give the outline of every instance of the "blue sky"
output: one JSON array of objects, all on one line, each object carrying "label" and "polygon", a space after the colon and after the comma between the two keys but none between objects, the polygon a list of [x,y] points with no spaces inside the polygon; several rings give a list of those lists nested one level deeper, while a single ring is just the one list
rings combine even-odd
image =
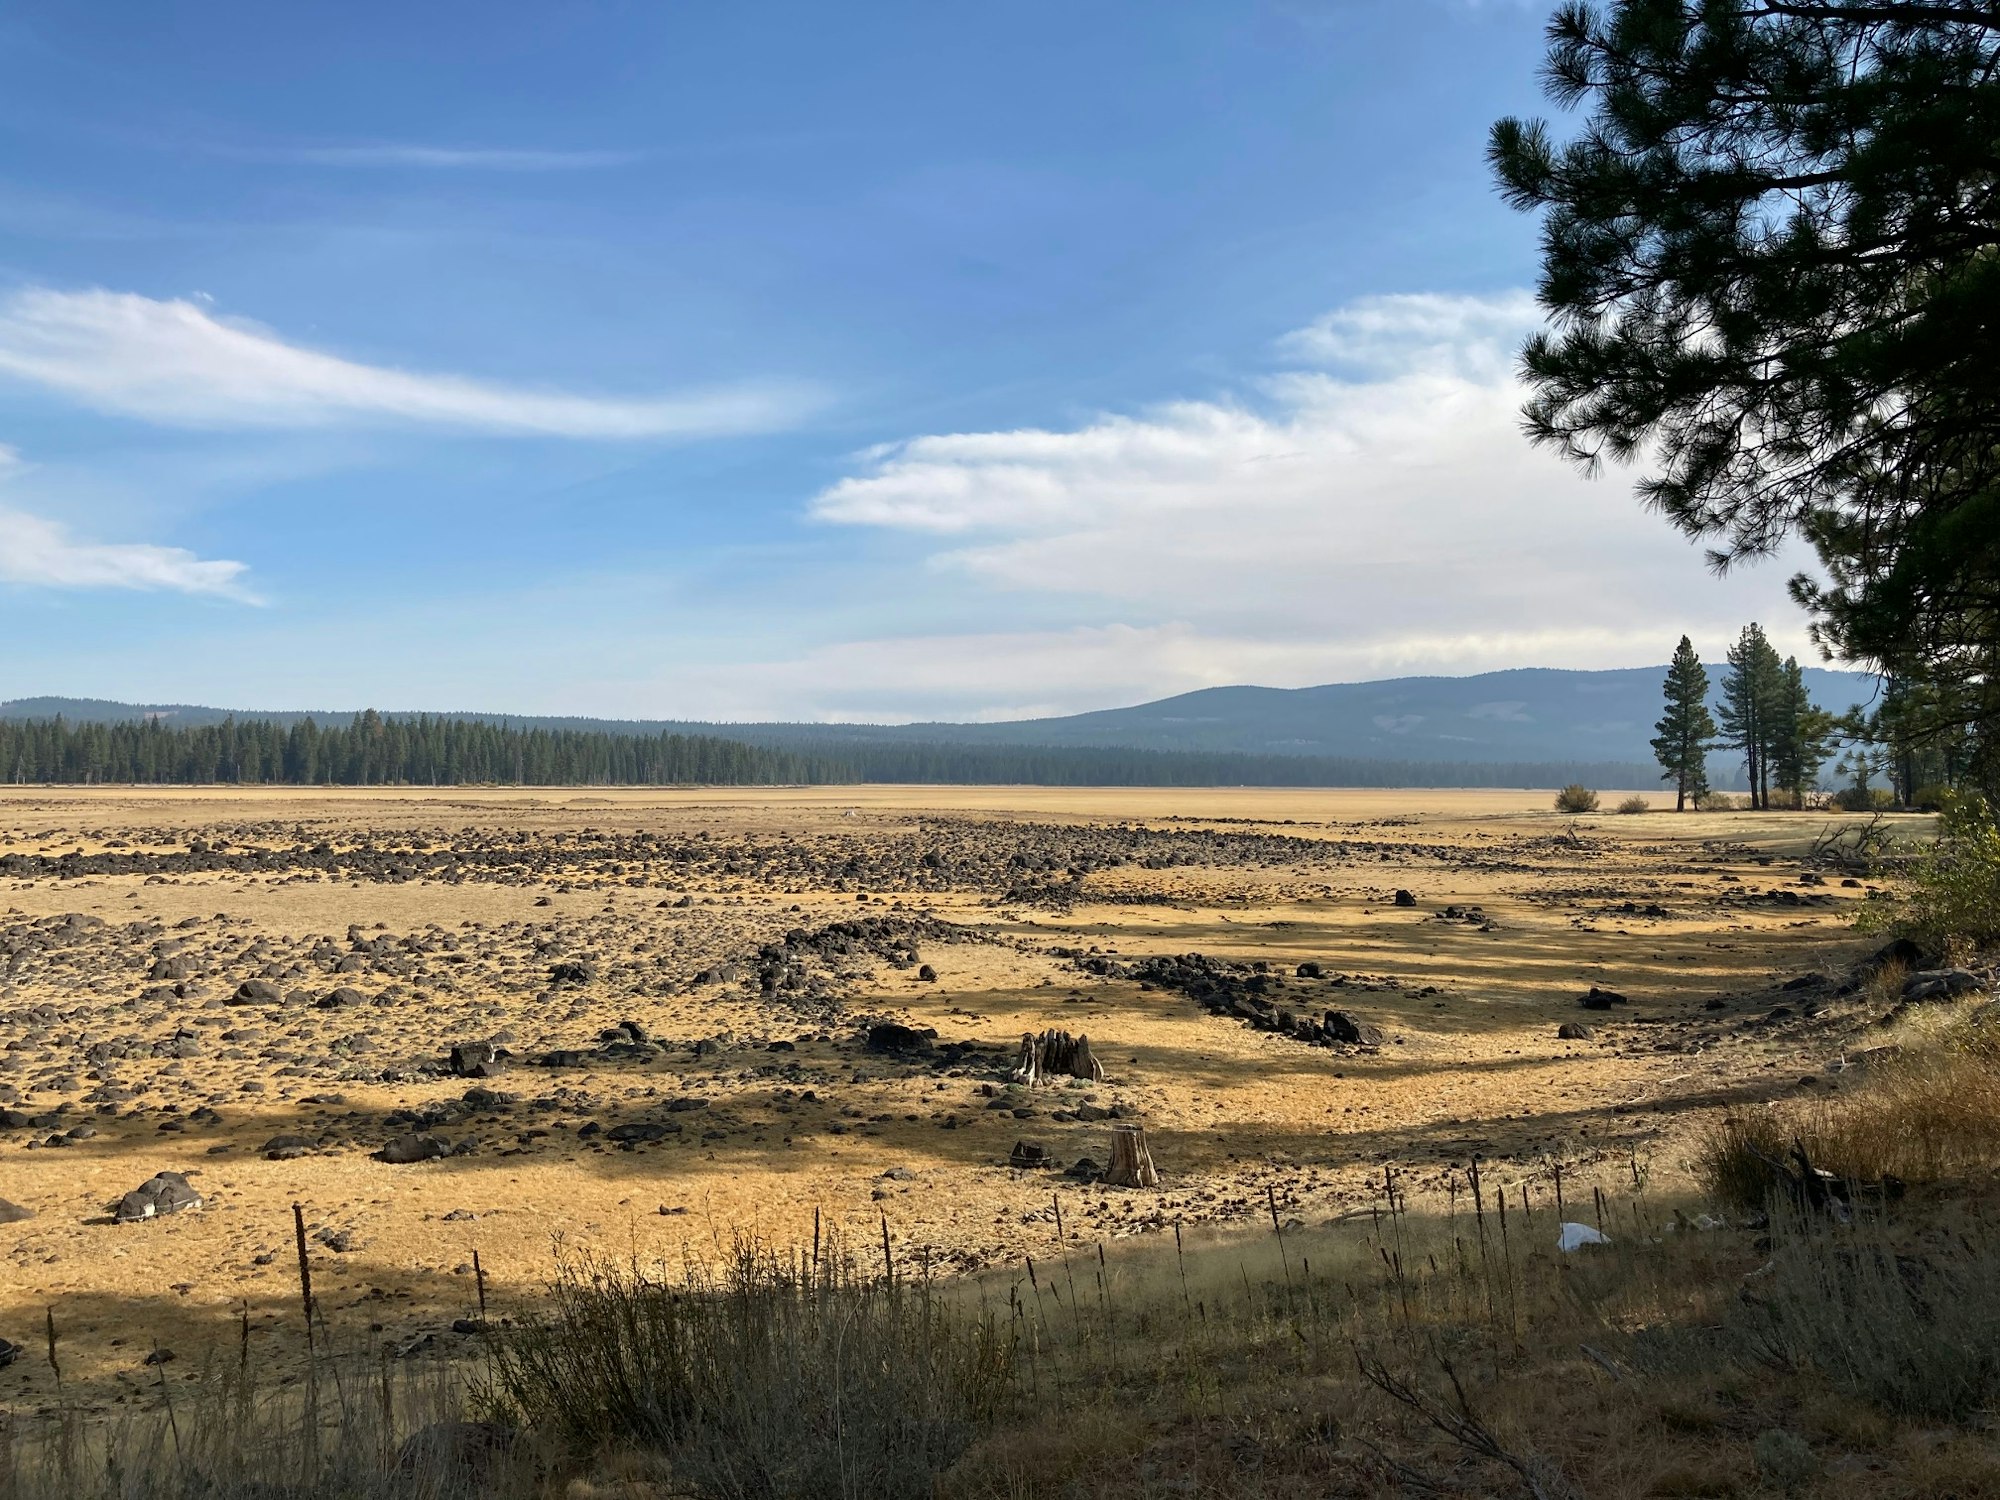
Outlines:
[{"label": "blue sky", "polygon": [[1629,474],[1584,481],[1517,438],[1510,352],[1533,322],[1534,226],[1497,203],[1480,160],[1486,126],[1502,113],[1546,113],[1535,89],[1545,5],[1457,0],[1008,4],[146,4],[104,0],[0,14],[0,698],[50,693],[272,707],[433,707],[665,717],[954,718],[1074,711],[1230,681],[1293,685],[1415,672],[1654,663],[1685,629],[1711,651],[1753,615],[1796,643],[1780,565],[1722,580],[1629,498]]}]

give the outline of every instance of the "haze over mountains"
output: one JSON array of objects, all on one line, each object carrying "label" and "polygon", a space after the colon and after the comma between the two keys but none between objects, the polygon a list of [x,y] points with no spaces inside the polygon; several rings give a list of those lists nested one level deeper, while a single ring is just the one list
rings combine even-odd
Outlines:
[{"label": "haze over mountains", "polygon": [[[943,745],[1147,750],[1155,752],[1307,757],[1354,761],[1484,763],[1629,769],[1638,785],[1651,783],[1651,730],[1660,710],[1663,666],[1601,671],[1518,669],[1460,677],[1413,677],[1292,689],[1240,686],[1205,689],[1139,705],[1053,718],[991,723],[836,724],[816,723],[717,724],[675,720],[635,721],[423,709],[438,716],[542,727],[650,734],[666,731],[704,733],[771,746]],[[74,722],[117,722],[151,718],[179,727],[239,720],[346,722],[356,712],[219,708],[44,697],[0,702],[0,718],[66,718]],[[1816,703],[1837,712],[1872,700],[1878,683],[1868,674],[1807,667],[1806,681]],[[1731,772],[1725,756],[1715,766],[1723,780]]]}]

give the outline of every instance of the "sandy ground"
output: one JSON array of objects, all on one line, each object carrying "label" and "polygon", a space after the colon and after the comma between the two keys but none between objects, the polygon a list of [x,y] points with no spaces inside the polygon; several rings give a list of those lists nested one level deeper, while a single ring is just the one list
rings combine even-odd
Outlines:
[{"label": "sandy ground", "polygon": [[[1797,863],[1825,815],[1557,816],[1546,792],[873,788],[709,791],[33,790],[0,800],[0,1194],[35,1216],[0,1226],[0,1334],[34,1351],[0,1372],[0,1400],[33,1408],[55,1395],[40,1344],[52,1308],[70,1388],[115,1404],[155,1378],[141,1362],[157,1345],[191,1361],[242,1326],[277,1358],[298,1342],[293,1203],[303,1206],[320,1309],[334,1335],[395,1354],[453,1348],[452,1320],[476,1313],[475,1250],[494,1317],[528,1308],[559,1252],[712,1257],[738,1233],[797,1245],[821,1222],[879,1261],[883,1220],[900,1262],[963,1271],[1052,1248],[1056,1202],[1075,1242],[1280,1214],[1310,1224],[1368,1208],[1388,1166],[1420,1197],[1478,1154],[1500,1180],[1545,1199],[1559,1162],[1574,1185],[1639,1171],[1666,1189],[1684,1181],[1691,1134],[1720,1111],[1839,1081],[1823,1065],[1863,1034],[1855,1001],[1786,982],[1843,972],[1861,946],[1848,924],[1865,891]],[[1383,1031],[1379,1047],[1327,1047],[1254,1026],[1128,971],[1149,958],[1192,953],[1267,969],[1282,1004],[1312,1017],[1334,1007]],[[1090,1035],[1108,1078],[1010,1094],[1007,1069],[1022,1032],[1054,1026]],[[1110,1117],[1142,1121],[1165,1181],[1155,1192],[1103,1188],[1062,1170],[1107,1155]],[[159,1170],[184,1172],[206,1203],[165,1219],[114,1223],[110,1206]],[[942,1052],[911,1057],[868,1050],[864,1029],[883,1019],[935,1030]],[[495,1078],[453,1077],[442,1065],[452,1043],[488,1041],[510,1054]],[[457,1153],[395,1166],[372,1153],[421,1130]],[[1046,1147],[1052,1170],[1010,1168],[1017,1141]],[[1578,1007],[1593,984],[1630,997],[1606,1012]],[[1558,1040],[1563,1021],[1588,1022],[1589,1040]]]}]

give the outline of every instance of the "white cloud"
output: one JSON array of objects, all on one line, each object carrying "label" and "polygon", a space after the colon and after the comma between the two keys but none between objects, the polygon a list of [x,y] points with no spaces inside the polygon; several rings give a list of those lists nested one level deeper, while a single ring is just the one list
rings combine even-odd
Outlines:
[{"label": "white cloud", "polygon": [[[256,603],[240,582],[247,566],[235,561],[202,559],[185,549],[141,543],[107,544],[76,541],[64,525],[0,504],[0,583],[55,587],[108,587],[218,595]],[[0,443],[0,482],[13,480],[26,467],[14,448]]]},{"label": "white cloud", "polygon": [[1516,290],[1489,296],[1407,294],[1366,297],[1329,312],[1306,327],[1283,336],[1276,344],[1281,354],[1304,363],[1351,366],[1364,371],[1393,374],[1419,367],[1466,371],[1486,379],[1502,376],[1517,344],[1542,321],[1542,312],[1530,292]]},{"label": "white cloud", "polygon": [[240,583],[246,567],[241,562],[203,559],[184,549],[150,544],[78,542],[61,524],[0,506],[0,582],[66,588],[117,588],[217,595],[254,603]]},{"label": "white cloud", "polygon": [[810,506],[818,520],[932,536],[931,568],[1037,600],[1039,619],[1068,605],[1100,633],[1064,634],[920,640],[841,659],[858,687],[858,664],[885,660],[925,681],[910,656],[969,665],[1002,702],[1073,708],[1227,681],[1292,685],[1413,672],[1467,672],[1526,665],[1604,667],[1664,661],[1682,630],[1714,640],[1757,617],[1797,650],[1806,644],[1782,585],[1789,566],[1767,564],[1718,581],[1705,572],[1699,553],[1638,504],[1616,475],[1588,481],[1522,438],[1512,350],[1535,316],[1526,293],[1493,296],[1368,298],[1280,341],[1285,356],[1336,368],[1292,368],[1233,393],[1098,419],[1075,429],[929,435],[873,449]]},{"label": "white cloud", "polygon": [[396,422],[573,438],[626,439],[710,435],[770,429],[797,417],[808,403],[805,392],[774,387],[735,388],[640,399],[584,396],[369,365],[286,342],[259,325],[215,316],[197,303],[97,290],[77,293],[26,288],[0,302],[0,372],[61,392],[97,410],[173,425],[204,428],[305,427],[347,422]]}]

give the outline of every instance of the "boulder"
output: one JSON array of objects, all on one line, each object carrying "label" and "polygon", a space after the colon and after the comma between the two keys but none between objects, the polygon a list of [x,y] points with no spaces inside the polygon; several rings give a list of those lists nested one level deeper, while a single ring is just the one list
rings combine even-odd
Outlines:
[{"label": "boulder", "polygon": [[453,1076],[471,1078],[490,1078],[503,1071],[505,1066],[503,1050],[488,1042],[469,1042],[452,1045],[449,1053],[448,1066]]},{"label": "boulder", "polygon": [[37,1217],[33,1210],[4,1199],[0,1199],[0,1224],[24,1222]]},{"label": "boulder", "polygon": [[312,1154],[316,1147],[315,1142],[305,1136],[296,1134],[281,1134],[273,1137],[264,1144],[263,1153],[267,1160],[280,1161],[292,1160]]},{"label": "boulder", "polygon": [[866,1047],[872,1052],[895,1054],[921,1053],[931,1051],[936,1032],[928,1029],[921,1030],[894,1022],[881,1022],[869,1027],[866,1036]]},{"label": "boulder", "polygon": [[374,1155],[375,1159],[390,1164],[412,1164],[441,1158],[449,1154],[451,1148],[442,1138],[428,1133],[420,1132],[394,1138]]},{"label": "boulder", "polygon": [[250,979],[241,983],[231,997],[231,1004],[246,1004],[278,1005],[283,1003],[283,992],[276,983],[265,979]]},{"label": "boulder", "polygon": [[364,992],[352,986],[343,985],[334,988],[323,995],[315,1002],[317,1008],[330,1010],[352,1008],[365,1004],[367,998]]},{"label": "boulder", "polygon": [[1962,968],[1919,971],[1911,974],[1904,982],[1901,993],[1904,1001],[1912,1003],[1954,999],[1960,996],[1982,992],[1986,987],[1986,982],[1980,975]]},{"label": "boulder", "polygon": [[1047,1148],[1039,1144],[1023,1141],[1017,1141],[1010,1152],[1009,1165],[1014,1168],[1031,1169],[1045,1168],[1052,1164],[1052,1159]]},{"label": "boulder", "polygon": [[1399,908],[1414,908],[1417,904],[1416,899],[1411,891],[1404,889],[1397,889],[1393,897],[1393,905]]},{"label": "boulder", "polygon": [[1354,1016],[1349,1011],[1327,1011],[1322,1023],[1322,1031],[1328,1040],[1337,1044],[1363,1046],[1380,1046],[1384,1036],[1379,1028]]},{"label": "boulder", "polygon": [[1608,1010],[1613,1006],[1629,1003],[1628,997],[1623,994],[1593,985],[1587,994],[1581,997],[1578,1003],[1585,1009],[1601,1011]]},{"label": "boulder", "polygon": [[121,1198],[115,1210],[116,1221],[123,1223],[163,1216],[203,1206],[204,1199],[192,1186],[184,1175],[176,1172],[161,1172]]},{"label": "boulder", "polygon": [[605,1133],[606,1139],[618,1144],[632,1144],[658,1141],[678,1132],[679,1126],[650,1121],[632,1121],[615,1126]]},{"label": "boulder", "polygon": [[1562,1023],[1557,1030],[1558,1039],[1572,1041],[1588,1041],[1594,1039],[1595,1033],[1593,1027],[1581,1022],[1571,1021]]}]

